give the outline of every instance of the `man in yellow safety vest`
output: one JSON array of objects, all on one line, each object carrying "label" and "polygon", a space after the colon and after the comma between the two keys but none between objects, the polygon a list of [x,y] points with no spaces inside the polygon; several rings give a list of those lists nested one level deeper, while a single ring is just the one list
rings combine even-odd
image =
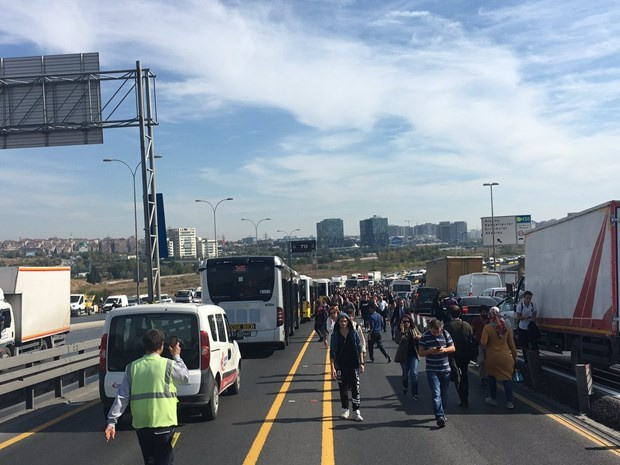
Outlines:
[{"label": "man in yellow safety vest", "polygon": [[172,441],[177,420],[177,402],[175,382],[186,385],[189,380],[189,371],[180,356],[181,348],[177,340],[172,342],[169,347],[173,360],[160,357],[164,349],[164,334],[161,330],[151,329],[146,332],[143,338],[145,355],[126,366],[125,374],[109,413],[105,433],[106,441],[114,440],[116,431],[115,425],[129,404],[132,415],[132,425],[136,430],[145,465],[172,465],[173,461]]}]

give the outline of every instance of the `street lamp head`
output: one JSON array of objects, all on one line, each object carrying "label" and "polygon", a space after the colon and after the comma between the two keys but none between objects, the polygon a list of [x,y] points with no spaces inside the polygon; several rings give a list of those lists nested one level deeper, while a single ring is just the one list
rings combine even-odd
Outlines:
[{"label": "street lamp head", "polygon": [[231,200],[235,200],[231,197],[225,199],[223,199],[228,201]]},{"label": "street lamp head", "polygon": [[483,186],[491,187],[492,186],[496,186],[500,184],[496,182],[492,182],[490,183],[484,183]]}]

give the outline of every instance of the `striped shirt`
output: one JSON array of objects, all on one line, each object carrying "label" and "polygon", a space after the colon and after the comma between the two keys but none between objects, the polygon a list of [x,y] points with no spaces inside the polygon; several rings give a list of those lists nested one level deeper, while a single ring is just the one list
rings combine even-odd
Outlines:
[{"label": "striped shirt", "polygon": [[[428,330],[423,333],[421,340],[419,342],[419,346],[427,350],[438,347],[449,347],[453,345],[453,341],[448,331],[442,330],[440,336],[436,337]],[[448,359],[448,354],[430,354],[426,356],[426,372],[450,372],[449,360]]]}]

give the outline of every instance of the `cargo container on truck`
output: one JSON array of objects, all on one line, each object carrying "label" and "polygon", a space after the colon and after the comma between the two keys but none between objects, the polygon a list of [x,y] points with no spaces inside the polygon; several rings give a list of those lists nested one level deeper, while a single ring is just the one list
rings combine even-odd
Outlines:
[{"label": "cargo container on truck", "polygon": [[42,350],[64,344],[66,336],[70,329],[70,308],[68,304],[70,300],[70,267],[14,267],[0,267],[0,354],[2,358],[33,350]]},{"label": "cargo container on truck", "polygon": [[425,286],[438,288],[443,296],[449,293],[455,293],[457,287],[459,276],[467,274],[482,271],[482,256],[447,256],[426,262],[426,281]]},{"label": "cargo container on truck", "polygon": [[619,309],[620,289],[620,263],[619,256],[620,236],[618,230],[618,222],[620,218],[620,201],[611,201],[532,230],[525,235],[525,284],[520,284],[521,293],[526,289],[533,292],[533,299],[537,312],[537,323],[541,333],[541,346],[559,351],[570,350],[573,363],[591,362],[606,365],[620,363]]}]

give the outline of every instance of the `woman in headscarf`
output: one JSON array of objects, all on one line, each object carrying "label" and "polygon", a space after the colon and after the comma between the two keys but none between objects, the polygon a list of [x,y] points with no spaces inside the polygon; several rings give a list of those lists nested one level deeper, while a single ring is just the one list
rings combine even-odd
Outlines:
[{"label": "woman in headscarf", "polygon": [[497,307],[492,307],[489,311],[489,322],[484,328],[482,334],[480,344],[486,347],[486,357],[485,366],[489,381],[489,390],[490,396],[485,399],[488,404],[497,406],[497,390],[496,381],[501,381],[504,387],[507,408],[512,409],[514,408],[513,400],[512,377],[515,367],[517,353],[511,329],[506,326],[505,321],[501,318]]}]

